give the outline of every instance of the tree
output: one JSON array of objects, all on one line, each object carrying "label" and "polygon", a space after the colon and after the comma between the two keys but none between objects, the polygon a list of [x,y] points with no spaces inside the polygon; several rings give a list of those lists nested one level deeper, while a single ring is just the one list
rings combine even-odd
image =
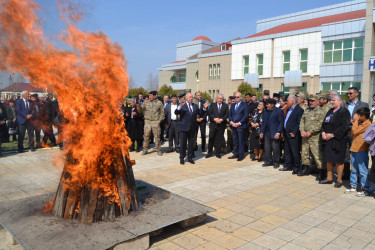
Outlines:
[{"label": "tree", "polygon": [[159,81],[157,74],[155,77],[151,74],[153,73],[149,73],[149,74],[147,78],[145,86],[146,86],[147,90],[151,91],[156,90],[158,89]]},{"label": "tree", "polygon": [[128,85],[129,85],[129,89],[135,88],[136,87],[136,83],[132,76],[129,76],[129,80]]},{"label": "tree", "polygon": [[142,87],[138,87],[140,88],[134,88],[129,90],[129,94],[131,97],[135,97],[138,96],[139,93],[142,93],[144,97],[145,96],[148,95],[149,92]]},{"label": "tree", "polygon": [[162,97],[166,95],[170,95],[169,96],[173,95],[177,95],[177,91],[176,91],[171,87],[173,86],[167,86],[165,83],[164,86],[163,84],[159,90],[159,95]]},{"label": "tree", "polygon": [[206,100],[211,101],[212,97],[205,91],[206,92],[201,92],[201,96],[203,100]]},{"label": "tree", "polygon": [[254,94],[252,95],[257,95],[257,90],[251,87],[251,85],[247,83],[243,82],[238,86],[238,87],[237,91],[241,93],[243,98],[244,98],[247,93]]}]

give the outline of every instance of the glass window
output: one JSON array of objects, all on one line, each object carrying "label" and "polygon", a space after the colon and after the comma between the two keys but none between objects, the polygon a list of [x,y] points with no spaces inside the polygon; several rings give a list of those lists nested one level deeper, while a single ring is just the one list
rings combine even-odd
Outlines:
[{"label": "glass window", "polygon": [[352,49],[346,49],[344,50],[343,51],[343,62],[350,61],[351,61],[352,57]]},{"label": "glass window", "polygon": [[181,73],[179,76],[179,82],[186,82],[186,73]]},{"label": "glass window", "polygon": [[220,79],[221,71],[220,64],[217,64],[217,79]]},{"label": "glass window", "polygon": [[334,50],[341,50],[342,49],[343,41],[335,41],[334,44]]},{"label": "glass window", "polygon": [[244,75],[249,73],[249,56],[244,56],[243,59],[243,73]]},{"label": "glass window", "polygon": [[333,62],[341,62],[342,60],[342,50],[338,50],[340,51],[334,51],[333,54]]},{"label": "glass window", "polygon": [[285,71],[289,71],[290,69],[290,51],[284,51],[283,54],[283,73],[285,73]]},{"label": "glass window", "polygon": [[217,64],[213,64],[213,79],[217,79],[216,78],[217,71],[215,70],[217,70],[216,65]]},{"label": "glass window", "polygon": [[303,73],[307,73],[307,69],[308,57],[308,49],[303,49],[301,50],[300,51],[300,71],[301,69]]},{"label": "glass window", "polygon": [[355,48],[354,51],[353,57],[353,61],[363,61],[363,48]]},{"label": "glass window", "polygon": [[257,54],[257,71],[260,76],[264,75],[263,74],[263,54],[259,54],[258,56]]},{"label": "glass window", "polygon": [[353,45],[352,40],[353,39],[348,39],[344,40],[344,49],[351,48],[352,48]]},{"label": "glass window", "polygon": [[328,82],[323,82],[322,85],[322,89],[325,90],[330,90],[334,89],[337,90],[338,93],[344,97],[346,96],[347,92],[350,87],[357,87],[361,93],[361,82],[332,82],[334,83]]},{"label": "glass window", "polygon": [[209,79],[211,80],[213,75],[213,71],[212,64],[210,64],[209,67]]},{"label": "glass window", "polygon": [[324,51],[329,51],[333,49],[333,42],[325,42],[324,45]]},{"label": "glass window", "polygon": [[333,60],[332,59],[333,52],[331,51],[327,51],[329,52],[324,52],[324,63],[332,63]]},{"label": "glass window", "polygon": [[324,63],[340,62],[355,61],[363,61],[363,38],[359,38],[355,39],[347,39],[339,41],[332,41],[324,43],[324,60],[323,58]]},{"label": "glass window", "polygon": [[221,50],[224,51],[226,50],[226,45],[224,44],[225,45],[221,45]]},{"label": "glass window", "polygon": [[176,76],[172,76],[170,80],[172,83],[175,82],[176,82]]},{"label": "glass window", "polygon": [[302,89],[305,91],[307,91],[307,82],[303,82],[302,85]]},{"label": "glass window", "polygon": [[197,81],[198,79],[199,81],[199,72],[197,70],[195,76]]},{"label": "glass window", "polygon": [[290,88],[289,87],[285,87],[283,83],[282,84],[282,90],[286,96],[287,95],[288,95],[290,91]]},{"label": "glass window", "polygon": [[257,92],[263,92],[263,84],[259,84],[259,87],[257,88]]},{"label": "glass window", "polygon": [[331,83],[329,82],[324,82],[326,83],[322,83],[322,89],[327,91],[331,90]]}]

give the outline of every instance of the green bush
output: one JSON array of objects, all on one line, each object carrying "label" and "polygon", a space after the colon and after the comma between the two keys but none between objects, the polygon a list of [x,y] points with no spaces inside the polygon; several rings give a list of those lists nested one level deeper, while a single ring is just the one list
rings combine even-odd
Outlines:
[{"label": "green bush", "polygon": [[159,90],[159,94],[162,98],[163,97],[166,95],[170,95],[168,96],[174,95],[178,95],[176,90],[173,89],[172,86],[167,86],[165,83],[164,86],[163,84]]}]

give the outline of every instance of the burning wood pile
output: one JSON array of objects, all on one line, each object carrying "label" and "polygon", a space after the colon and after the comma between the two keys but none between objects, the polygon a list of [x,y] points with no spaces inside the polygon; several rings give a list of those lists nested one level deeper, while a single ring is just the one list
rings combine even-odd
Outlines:
[{"label": "burning wood pile", "polygon": [[74,2],[58,0],[60,15],[66,24],[66,30],[59,35],[59,39],[67,45],[67,50],[59,49],[50,42],[44,32],[41,24],[41,20],[36,13],[40,11],[38,4],[32,0],[0,0],[0,70],[13,73],[18,72],[31,81],[37,83],[37,86],[56,93],[62,113],[69,122],[63,124],[62,138],[66,143],[64,157],[64,167],[59,185],[54,200],[46,207],[56,216],[68,219],[78,219],[86,223],[104,220],[111,221],[117,216],[124,215],[138,209],[138,203],[132,165],[128,152],[131,142],[125,130],[123,118],[119,112],[119,107],[128,91],[128,76],[126,70],[126,61],[122,49],[118,44],[114,43],[102,32],[95,33],[78,30],[77,25],[82,16]]}]

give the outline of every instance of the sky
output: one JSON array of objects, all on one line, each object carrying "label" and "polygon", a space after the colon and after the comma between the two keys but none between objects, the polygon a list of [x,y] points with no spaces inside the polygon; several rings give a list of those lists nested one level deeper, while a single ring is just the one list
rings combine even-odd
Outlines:
[{"label": "sky", "polygon": [[[339,0],[303,0],[299,1],[291,0],[278,1],[274,0],[255,1],[251,0],[234,0],[230,1],[216,0],[191,0],[185,1],[173,0],[86,0],[84,7],[85,17],[79,27],[85,30],[92,31],[102,31],[108,35],[112,41],[121,45],[128,62],[128,74],[134,79],[137,86],[146,86],[147,77],[151,73],[155,76],[161,66],[175,61],[176,57],[176,44],[191,41],[196,37],[202,35],[209,37],[212,41],[220,43],[239,37],[243,38],[256,33],[256,21],[262,19],[278,16],[344,2]],[[55,4],[56,0],[36,0],[41,5],[42,21],[47,34],[54,37],[62,27],[62,22],[58,20]],[[9,74],[0,74],[0,84],[8,83]]]}]

